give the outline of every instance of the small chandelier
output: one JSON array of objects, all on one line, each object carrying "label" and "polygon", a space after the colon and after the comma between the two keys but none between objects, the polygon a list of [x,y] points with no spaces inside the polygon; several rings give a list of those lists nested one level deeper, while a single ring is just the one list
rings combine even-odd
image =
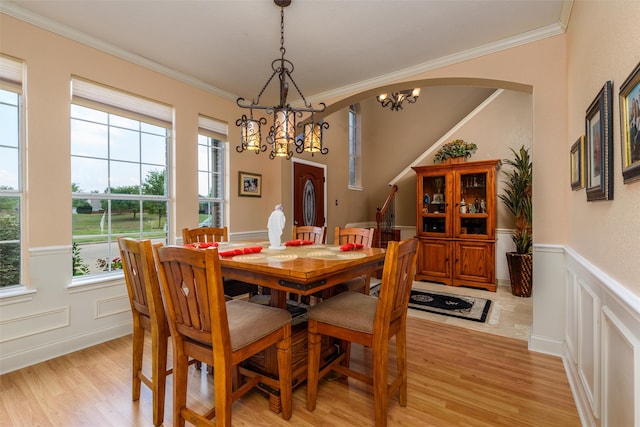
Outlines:
[{"label": "small chandelier", "polygon": [[377,100],[381,103],[382,107],[390,106],[392,111],[398,111],[403,109],[402,103],[406,101],[409,103],[415,103],[419,97],[421,89],[419,88],[415,88],[411,90],[404,90],[396,92],[391,93],[390,95],[386,93],[377,96]]},{"label": "small chandelier", "polygon": [[[261,130],[262,126],[267,124],[267,118],[254,119],[253,109],[265,110],[268,115],[273,114],[273,124],[270,128],[265,142],[272,148],[269,154],[270,160],[279,157],[285,157],[289,160],[293,154],[292,146],[296,147],[296,152],[300,153],[305,152],[327,154],[328,150],[323,144],[323,130],[328,128],[329,124],[323,121],[315,121],[315,113],[325,112],[326,104],[320,103],[320,108],[315,108],[307,101],[291,75],[294,69],[293,64],[285,58],[284,37],[284,7],[290,6],[291,0],[274,0],[275,4],[281,8],[281,44],[280,49],[281,57],[273,61],[271,65],[273,72],[266,82],[256,99],[249,102],[244,98],[238,98],[236,102],[239,107],[249,109],[249,118],[245,114],[235,122],[241,129],[241,142],[236,148],[237,152],[252,151],[258,154],[267,150],[267,145],[262,143]],[[265,90],[276,75],[279,79],[280,99],[278,106],[268,106],[260,105],[260,99]],[[288,104],[287,99],[289,84],[289,79],[304,102],[304,107],[295,108]],[[302,118],[304,112],[311,113],[310,118],[299,125],[303,129],[302,138],[295,139],[296,118]]]}]

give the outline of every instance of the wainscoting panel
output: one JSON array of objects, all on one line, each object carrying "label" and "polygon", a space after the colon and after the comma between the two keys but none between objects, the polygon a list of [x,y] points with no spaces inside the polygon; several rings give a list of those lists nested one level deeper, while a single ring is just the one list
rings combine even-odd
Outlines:
[{"label": "wainscoting panel", "polygon": [[593,414],[597,417],[599,414],[599,408],[597,396],[599,395],[599,365],[598,361],[599,341],[599,314],[601,309],[599,298],[594,294],[590,288],[579,283],[577,290],[577,306],[579,322],[578,323],[578,372]]},{"label": "wainscoting panel", "polygon": [[[229,237],[229,241],[241,241],[239,242],[246,241],[254,241],[261,240],[268,241],[268,230],[259,230],[255,231],[240,232],[230,233]],[[283,233],[282,239],[284,241],[288,240],[287,235]]]},{"label": "wainscoting panel", "polygon": [[0,323],[0,328],[2,332],[0,343],[39,334],[69,326],[70,322],[69,310],[69,306],[62,307],[9,319],[3,319]]},{"label": "wainscoting panel", "polygon": [[577,306],[577,295],[576,284],[577,279],[574,273],[567,270],[566,273],[566,288],[565,297],[567,301],[565,315],[565,345],[567,349],[567,356],[570,357],[573,364],[578,365],[577,356],[576,345],[578,333],[578,315],[575,310]]},{"label": "wainscoting panel", "polygon": [[593,427],[640,427],[640,297],[634,294],[569,248],[566,248],[565,275],[566,282],[565,337],[563,359],[568,377],[583,425]]},{"label": "wainscoting panel", "polygon": [[130,312],[131,308],[128,295],[122,295],[120,296],[98,300],[96,302],[96,319],[107,317],[126,312]]},{"label": "wainscoting panel", "polygon": [[604,307],[602,316],[603,322],[602,334],[603,350],[603,406],[602,427],[631,426],[640,426],[640,414],[636,413],[640,407],[640,378],[640,341],[627,328],[624,324],[608,307]]}]

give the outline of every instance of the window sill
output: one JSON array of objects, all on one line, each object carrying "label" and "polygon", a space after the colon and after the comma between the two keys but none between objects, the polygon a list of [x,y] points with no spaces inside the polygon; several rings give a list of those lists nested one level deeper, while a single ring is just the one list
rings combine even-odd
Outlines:
[{"label": "window sill", "polygon": [[363,187],[362,186],[358,186],[350,185],[349,184],[348,189],[358,191],[363,191]]},{"label": "window sill", "polygon": [[35,295],[37,291],[34,289],[29,289],[21,285],[13,286],[0,290],[0,306],[24,302],[31,301]]},{"label": "window sill", "polygon": [[92,291],[96,289],[121,285],[124,280],[124,274],[122,270],[118,272],[94,275],[72,279],[71,283],[67,288],[70,293],[75,293],[88,291]]}]

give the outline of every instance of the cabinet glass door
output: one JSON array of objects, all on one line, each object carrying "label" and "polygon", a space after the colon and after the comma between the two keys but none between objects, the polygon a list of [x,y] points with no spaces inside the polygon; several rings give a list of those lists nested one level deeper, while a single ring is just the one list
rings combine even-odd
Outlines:
[{"label": "cabinet glass door", "polygon": [[457,183],[458,189],[457,193],[460,197],[457,204],[458,210],[455,231],[457,236],[461,236],[470,235],[470,237],[481,235],[487,235],[488,209],[489,204],[487,200],[487,172],[459,173]]},{"label": "cabinet glass door", "polygon": [[450,202],[447,198],[447,186],[446,175],[442,174],[443,175],[423,176],[422,181],[422,187],[423,193],[421,215],[423,233],[442,235],[446,234],[448,230],[447,223],[447,209],[450,209]]}]

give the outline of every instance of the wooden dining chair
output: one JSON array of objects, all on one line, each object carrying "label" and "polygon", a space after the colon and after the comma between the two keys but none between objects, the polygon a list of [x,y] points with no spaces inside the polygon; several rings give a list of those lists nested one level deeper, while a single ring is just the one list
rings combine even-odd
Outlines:
[{"label": "wooden dining chair", "polygon": [[[169,329],[162,302],[159,283],[153,256],[151,241],[119,237],[118,243],[133,319],[133,343],[132,400],[137,401],[140,397],[141,382],[152,390],[153,423],[157,426],[163,423],[166,382],[166,376],[172,372],[167,369],[167,352]],[[150,379],[142,372],[145,331],[151,333],[152,366]]]},{"label": "wooden dining chair", "polygon": [[326,226],[299,226],[293,225],[292,239],[297,240],[309,240],[315,242],[313,243],[321,245],[326,243]]},{"label": "wooden dining chair", "polygon": [[[349,243],[362,244],[364,248],[371,248],[374,240],[374,228],[340,227],[335,227],[334,244],[340,246]],[[371,275],[366,275],[346,281],[340,284],[335,287],[334,292],[337,293],[348,291],[359,292],[367,294],[369,293]]]},{"label": "wooden dining chair", "polygon": [[[402,242],[390,241],[386,252],[379,297],[353,292],[344,292],[310,307],[308,313],[308,366],[307,389],[307,410],[314,411],[316,407],[318,380],[331,370],[349,376],[373,386],[375,417],[375,426],[387,426],[388,399],[398,390],[400,406],[407,406],[407,362],[406,339],[406,319],[411,287],[415,273],[417,254],[417,239],[410,239]],[[373,360],[371,377],[349,368],[351,342],[370,347]],[[321,344],[323,336],[333,337],[340,340],[340,355],[324,367],[320,368]],[[388,364],[389,342],[395,335],[397,362],[397,375],[389,385],[388,379]]]},{"label": "wooden dining chair", "polygon": [[188,244],[188,243],[205,242],[228,242],[228,228],[226,227],[212,227],[184,228],[182,229],[183,243]]},{"label": "wooden dining chair", "polygon": [[[228,228],[226,227],[200,227],[191,229],[187,227],[182,229],[183,243],[186,244],[194,243],[223,242],[228,242]],[[226,295],[233,298],[240,295],[249,294],[250,296],[258,294],[258,286],[254,284],[226,278],[224,286]]]},{"label": "wooden dining chair", "polygon": [[375,229],[373,228],[343,227],[335,227],[334,241],[334,245],[342,245],[346,243],[353,243],[362,244],[366,248],[371,248],[373,243],[374,233]]},{"label": "wooden dining chair", "polygon": [[[225,301],[220,263],[217,249],[197,249],[178,246],[166,246],[153,249],[160,277],[162,295],[166,308],[173,345],[173,404],[174,426],[184,426],[186,420],[195,425],[218,426],[230,426],[232,403],[259,383],[280,391],[282,418],[289,420],[292,414],[292,373],[291,314],[283,309],[255,304],[240,300]],[[214,408],[202,415],[187,405],[187,394],[188,382],[187,363],[189,356],[214,366]],[[245,381],[233,391],[234,366],[273,345],[277,347],[278,380],[242,369]],[[209,421],[214,417],[216,422]]]}]

